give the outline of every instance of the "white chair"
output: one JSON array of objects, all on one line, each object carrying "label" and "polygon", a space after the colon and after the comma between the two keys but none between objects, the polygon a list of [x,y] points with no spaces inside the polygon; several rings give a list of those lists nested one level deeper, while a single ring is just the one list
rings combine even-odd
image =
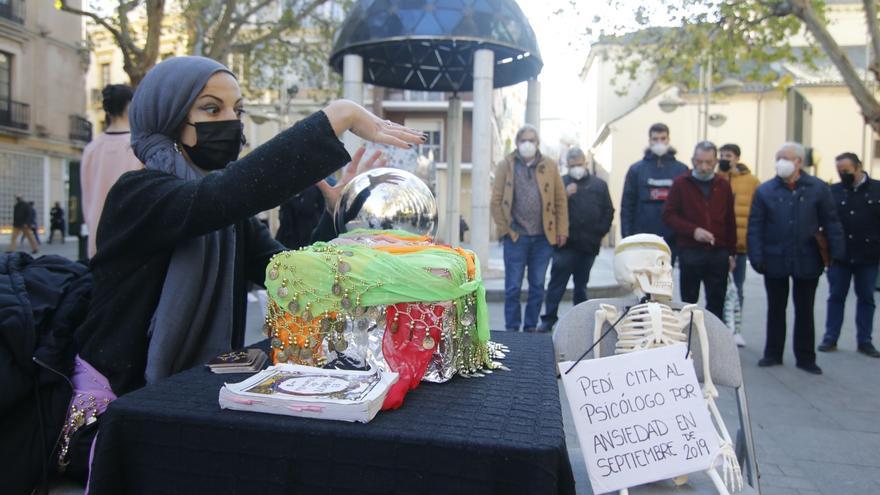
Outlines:
[{"label": "white chair", "polygon": [[[705,310],[705,322],[709,341],[710,365],[711,376],[716,387],[728,387],[734,389],[737,403],[739,422],[735,448],[743,474],[744,484],[742,493],[761,493],[757,463],[747,400],[738,350],[729,329],[714,315]],[[577,360],[593,344],[595,313],[601,304],[608,304],[622,309],[639,303],[635,296],[621,298],[593,299],[575,306],[561,317],[555,328],[553,339],[557,362]],[[613,356],[617,337],[617,332],[613,330],[599,344],[602,356]],[[703,377],[700,352],[692,352],[697,378],[702,383]],[[701,349],[698,334],[695,330],[692,334],[691,350]],[[685,304],[672,302],[668,305],[674,309],[679,309]],[[710,483],[706,485],[707,493],[715,493],[714,487]],[[660,487],[652,483],[650,492],[656,492]],[[592,359],[595,354],[591,351],[584,359]],[[611,326],[606,323],[603,333]],[[642,493],[637,487],[633,492]]]}]

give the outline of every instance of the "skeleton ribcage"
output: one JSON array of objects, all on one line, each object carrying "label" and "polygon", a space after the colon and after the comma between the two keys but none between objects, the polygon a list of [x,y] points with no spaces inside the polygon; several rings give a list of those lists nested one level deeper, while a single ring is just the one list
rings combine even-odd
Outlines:
[{"label": "skeleton ribcage", "polygon": [[618,340],[615,350],[617,354],[626,353],[644,349],[659,347],[687,341],[687,336],[684,331],[685,327],[678,314],[666,305],[654,302],[649,302],[637,305],[631,308],[622,322],[617,326]]}]

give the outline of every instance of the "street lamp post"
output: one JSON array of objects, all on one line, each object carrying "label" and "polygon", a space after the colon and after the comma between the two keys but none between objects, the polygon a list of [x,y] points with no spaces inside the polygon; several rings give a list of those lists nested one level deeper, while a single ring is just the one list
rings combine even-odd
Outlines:
[{"label": "street lamp post", "polygon": [[[695,104],[699,105],[698,109],[698,119],[697,124],[699,141],[705,141],[708,137],[708,125],[720,126],[727,120],[723,114],[710,114],[711,96],[713,92],[720,93],[726,96],[731,96],[739,92],[744,84],[740,80],[726,78],[713,88],[712,76],[713,72],[713,62],[711,56],[707,56],[705,63],[700,65],[698,71],[698,90],[699,100]],[[657,104],[663,112],[670,113],[689,103],[680,99],[666,97]]]}]

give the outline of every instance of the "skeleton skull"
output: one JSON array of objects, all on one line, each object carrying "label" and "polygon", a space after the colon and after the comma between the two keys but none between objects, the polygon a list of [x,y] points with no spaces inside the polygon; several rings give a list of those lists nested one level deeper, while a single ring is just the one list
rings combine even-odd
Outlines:
[{"label": "skeleton skull", "polygon": [[636,234],[623,239],[616,248],[614,262],[615,276],[618,282],[636,292],[639,296],[650,295],[656,300],[672,300],[673,284],[671,258],[671,251],[663,238],[652,234]]}]

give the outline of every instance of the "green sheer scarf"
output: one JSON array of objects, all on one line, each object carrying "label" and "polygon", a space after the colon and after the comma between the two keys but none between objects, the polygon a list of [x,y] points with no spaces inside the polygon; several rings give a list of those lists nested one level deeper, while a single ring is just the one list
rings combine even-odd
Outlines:
[{"label": "green sheer scarf", "polygon": [[[282,252],[273,257],[267,268],[266,286],[269,296],[280,308],[308,319],[335,312],[358,316],[366,307],[408,302],[429,302],[455,301],[458,315],[465,314],[468,296],[475,298],[476,340],[483,344],[489,340],[488,313],[485,288],[482,282],[478,258],[472,253],[475,263],[475,276],[469,280],[467,274],[467,260],[457,252],[437,246],[428,246],[419,251],[393,254],[361,244],[338,244],[319,242],[300,250]],[[402,231],[369,231],[370,236],[388,234],[403,238],[414,237]],[[348,238],[366,234],[362,230],[343,235]]]}]

